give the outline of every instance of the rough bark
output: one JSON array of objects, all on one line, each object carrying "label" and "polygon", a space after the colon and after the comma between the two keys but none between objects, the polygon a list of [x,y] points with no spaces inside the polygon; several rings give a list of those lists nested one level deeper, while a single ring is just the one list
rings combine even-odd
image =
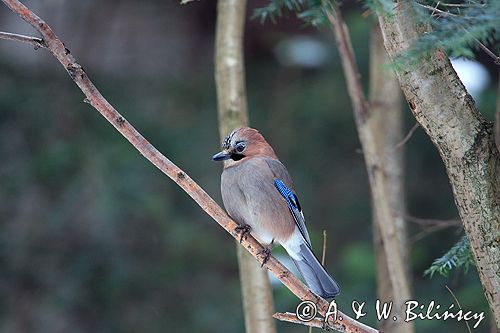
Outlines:
[{"label": "rough bark", "polygon": [[[381,183],[374,185],[386,187],[387,191],[381,191],[386,195],[378,197],[378,201],[372,203],[373,215],[374,246],[377,268],[377,288],[378,298],[384,302],[394,301],[394,315],[398,318],[404,318],[403,304],[409,299],[398,290],[394,290],[389,277],[388,261],[384,249],[384,240],[381,235],[379,224],[375,217],[382,215],[376,211],[383,207],[388,207],[383,210],[392,211],[392,217],[381,223],[390,223],[394,225],[395,233],[402,259],[406,262],[409,250],[406,234],[404,189],[403,180],[403,147],[397,147],[403,136],[402,96],[398,81],[393,72],[389,69],[384,67],[389,62],[383,43],[383,39],[378,25],[372,28],[370,46],[370,100],[369,115],[366,119],[365,126],[378,136],[377,143],[378,155],[382,157],[380,163]],[[380,330],[389,333],[403,332],[408,333],[414,332],[414,325],[406,323],[402,320],[395,321],[391,318],[380,322]],[[408,281],[408,270],[405,270],[405,274],[402,278]]]},{"label": "rough bark", "polygon": [[[236,0],[219,0],[216,31],[215,64],[215,73],[218,102],[219,130],[221,140],[232,130],[239,127],[248,126],[248,117],[246,95],[243,49],[244,27],[246,8],[246,1]],[[273,302],[270,284],[266,269],[262,268],[249,252],[237,244],[236,247],[240,276],[246,332],[251,333],[276,333],[275,322],[273,318]]]},{"label": "rough bark", "polygon": [[498,150],[500,151],[500,68],[498,72],[497,94],[496,112],[495,115],[495,142]]},{"label": "rough bark", "polygon": [[[388,165],[384,164],[385,143],[386,139],[376,126],[378,121],[375,114],[369,109],[361,87],[360,75],[356,65],[355,58],[347,27],[337,6],[332,4],[333,11],[326,13],[332,26],[342,62],[343,70],[347,83],[348,91],[352,101],[354,116],[363,152],[370,185],[374,216],[382,241],[385,264],[387,271],[384,278],[388,279],[394,295],[394,303],[393,308],[395,312],[402,313],[404,306],[404,301],[410,299],[410,290],[406,272],[404,255],[405,251],[400,250],[405,246],[399,236],[401,230],[394,212],[391,201],[393,189],[388,181],[388,176],[385,172]],[[414,324],[402,322],[403,315],[397,320],[411,332]]]},{"label": "rough bark", "polygon": [[[414,116],[436,147],[444,163],[452,188],[455,201],[474,255],[483,289],[498,327],[500,322],[500,156],[495,144],[493,124],[485,119],[477,110],[473,100],[454,71],[448,58],[442,50],[436,49],[429,57],[420,60],[412,67],[398,68],[397,75],[402,89]],[[429,27],[415,20],[417,16],[410,0],[400,0],[394,7],[393,14],[389,16],[379,15],[379,22],[383,34],[385,47],[392,60],[409,48]]]}]

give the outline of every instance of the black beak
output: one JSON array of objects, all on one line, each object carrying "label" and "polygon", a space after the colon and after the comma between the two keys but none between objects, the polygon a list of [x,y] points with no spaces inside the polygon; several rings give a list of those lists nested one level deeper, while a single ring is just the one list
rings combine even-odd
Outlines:
[{"label": "black beak", "polygon": [[221,151],[213,156],[212,159],[215,161],[221,161],[226,160],[231,158],[231,154],[226,151]]}]

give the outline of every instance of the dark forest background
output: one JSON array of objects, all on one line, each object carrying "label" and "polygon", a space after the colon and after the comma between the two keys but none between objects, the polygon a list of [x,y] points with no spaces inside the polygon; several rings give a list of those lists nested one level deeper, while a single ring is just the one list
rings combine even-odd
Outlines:
[{"label": "dark forest background", "polygon": [[[0,332],[243,332],[244,326],[234,241],[172,182],[137,153],[91,106],[83,102],[83,95],[48,52],[10,41],[0,41],[0,262]],[[248,19],[245,39],[248,98],[251,125],[261,130],[295,179],[316,252],[321,253],[322,230],[329,232],[326,265],[344,288],[337,301],[349,315],[351,300],[366,301],[369,315],[361,320],[375,326],[374,307],[376,291],[369,189],[366,173],[338,55],[331,32],[308,27],[292,16],[274,23]],[[214,1],[199,1],[181,6],[177,1],[85,0],[23,1],[51,25],[105,96],[145,136],[221,203],[219,184],[221,165],[210,160],[219,147],[213,56],[216,11]],[[454,300],[444,285],[451,287],[464,308],[488,313],[476,332],[488,332],[489,311],[475,268],[454,272],[448,277],[423,277],[424,270],[459,239],[463,232],[455,227],[423,236],[421,226],[410,222],[411,266],[414,299],[426,304],[432,299],[447,308]],[[420,128],[405,145],[407,215],[441,220],[458,218],[445,170],[434,146]],[[351,32],[357,59],[366,87],[369,58],[368,39],[373,17],[363,16],[361,3],[349,2],[343,7]],[[313,40],[326,56],[313,66],[286,64],[287,43],[299,39]],[[0,30],[35,35],[31,28],[1,4],[0,9]],[[416,321],[418,332],[467,331],[464,322]],[[299,301],[280,284],[274,284],[275,309],[292,312]],[[478,99],[479,109],[492,121],[494,112],[496,83],[494,78]],[[306,328],[279,322],[281,332],[306,332]],[[478,57],[496,77],[491,61],[478,52]],[[249,2],[248,18],[252,16],[253,9],[266,4],[262,1]],[[409,111],[404,122],[407,132],[415,123]]]}]

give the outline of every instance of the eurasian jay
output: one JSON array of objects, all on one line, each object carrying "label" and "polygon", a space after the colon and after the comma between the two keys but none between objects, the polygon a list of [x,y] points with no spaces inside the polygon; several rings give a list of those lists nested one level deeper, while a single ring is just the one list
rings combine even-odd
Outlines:
[{"label": "eurasian jay", "polygon": [[247,126],[233,131],[222,142],[222,151],[213,156],[214,161],[225,161],[221,179],[221,188],[223,203],[229,215],[243,227],[249,228],[253,236],[263,245],[269,248],[276,242],[283,246],[297,267],[303,279],[312,291],[323,298],[332,298],[339,294],[340,289],[337,283],[326,271],[312,251],[311,244],[301,207],[295,192],[292,180],[286,168],[278,159],[273,149],[258,131]]}]

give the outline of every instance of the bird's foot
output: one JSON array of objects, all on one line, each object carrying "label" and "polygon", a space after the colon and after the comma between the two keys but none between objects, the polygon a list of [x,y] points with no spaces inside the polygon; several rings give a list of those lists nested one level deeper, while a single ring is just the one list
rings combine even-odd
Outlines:
[{"label": "bird's foot", "polygon": [[236,227],[235,230],[239,235],[240,233],[240,238],[239,242],[241,243],[244,238],[246,241],[247,235],[251,230],[251,228],[249,225],[245,224],[244,224]]},{"label": "bird's foot", "polygon": [[258,255],[262,255],[262,260],[261,267],[263,267],[269,260],[271,256],[271,248],[269,247],[264,247],[264,249],[258,252]]}]

